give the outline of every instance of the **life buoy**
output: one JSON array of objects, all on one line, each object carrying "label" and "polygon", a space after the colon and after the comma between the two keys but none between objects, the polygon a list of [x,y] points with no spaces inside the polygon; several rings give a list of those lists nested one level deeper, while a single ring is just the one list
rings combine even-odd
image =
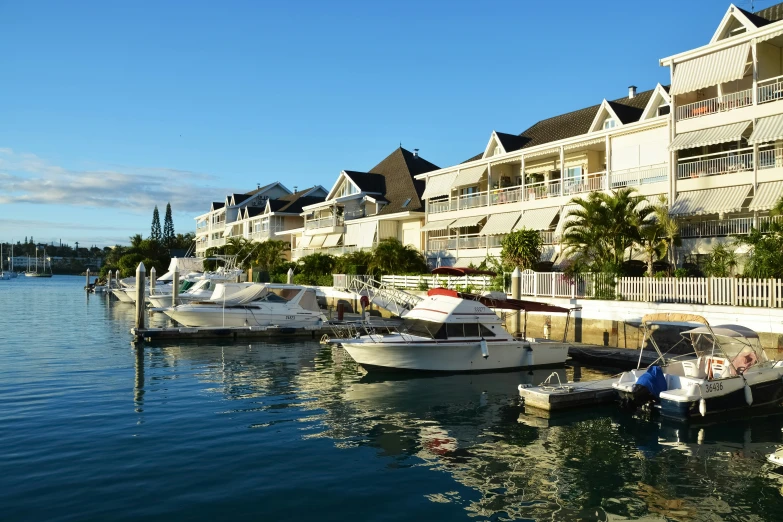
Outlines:
[{"label": "life buoy", "polygon": [[366,295],[362,295],[360,299],[360,304],[362,308],[367,308],[369,305],[369,299]]}]

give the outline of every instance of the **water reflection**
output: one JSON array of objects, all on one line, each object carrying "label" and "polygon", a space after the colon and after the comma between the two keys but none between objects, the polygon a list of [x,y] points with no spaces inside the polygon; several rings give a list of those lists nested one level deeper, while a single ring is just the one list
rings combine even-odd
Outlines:
[{"label": "water reflection", "polygon": [[[184,363],[198,367],[197,378],[230,403],[223,413],[253,417],[247,427],[261,429],[281,423],[297,422],[303,439],[329,439],[337,449],[372,448],[387,468],[424,467],[431,470],[438,492],[425,494],[431,502],[460,505],[471,517],[499,519],[607,520],[773,520],[783,509],[778,483],[762,460],[781,443],[781,416],[693,427],[665,424],[655,417],[626,414],[609,407],[541,418],[526,414],[515,391],[520,383],[540,384],[553,370],[470,375],[426,376],[366,374],[338,347],[320,347],[314,343],[252,343],[247,345],[151,347],[152,365],[175,367]],[[606,377],[607,371],[580,368],[582,379]],[[562,380],[574,378],[574,368],[557,370]],[[140,381],[137,374],[137,388],[143,393],[143,363]]]}]

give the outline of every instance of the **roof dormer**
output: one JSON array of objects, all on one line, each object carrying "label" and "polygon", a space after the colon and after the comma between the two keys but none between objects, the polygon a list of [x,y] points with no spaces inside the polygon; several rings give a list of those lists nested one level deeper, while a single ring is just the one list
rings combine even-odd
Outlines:
[{"label": "roof dormer", "polygon": [[343,170],[330,191],[326,199],[330,200],[352,195],[359,194],[361,190],[350,178]]},{"label": "roof dormer", "polygon": [[671,100],[668,92],[659,82],[654,90],[640,118],[640,121],[658,117],[669,114]]},{"label": "roof dormer", "polygon": [[597,112],[590,127],[589,132],[595,132],[622,126],[623,124],[608,101],[604,99]]},{"label": "roof dormer", "polygon": [[757,27],[750,19],[743,10],[731,4],[726,12],[710,42],[713,43],[757,29]]},{"label": "roof dormer", "polygon": [[484,152],[482,158],[486,159],[487,158],[504,154],[507,152],[503,146],[500,139],[495,131],[493,131]]}]

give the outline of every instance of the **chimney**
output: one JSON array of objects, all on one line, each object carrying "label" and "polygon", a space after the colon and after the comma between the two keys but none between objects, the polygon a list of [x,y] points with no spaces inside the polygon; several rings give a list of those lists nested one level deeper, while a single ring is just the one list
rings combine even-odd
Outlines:
[{"label": "chimney", "polygon": [[636,95],[636,91],[637,87],[634,85],[632,85],[628,87],[628,97],[629,99],[633,99]]},{"label": "chimney", "polygon": [[294,185],[293,187],[293,191],[294,193],[298,192],[298,186]]},{"label": "chimney", "polygon": [[415,157],[419,157],[419,149],[417,148],[415,148],[413,152],[413,156]]},{"label": "chimney", "polygon": [[260,183],[257,183],[257,189],[260,189]]}]

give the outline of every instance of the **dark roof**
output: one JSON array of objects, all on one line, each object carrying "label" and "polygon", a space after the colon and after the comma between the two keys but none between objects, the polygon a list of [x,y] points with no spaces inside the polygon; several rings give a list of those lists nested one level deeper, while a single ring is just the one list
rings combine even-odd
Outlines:
[{"label": "dark roof", "polygon": [[292,201],[283,206],[274,212],[277,212],[295,214],[301,214],[303,211],[303,207],[323,202],[326,198],[318,196],[302,196],[293,201]]},{"label": "dark roof", "polygon": [[233,200],[234,200],[234,204],[238,204],[241,203],[251,197],[247,194],[232,194]]},{"label": "dark roof", "polygon": [[783,19],[783,4],[777,4],[753,13],[735,6],[735,8],[742,12],[752,23],[758,27],[764,26],[776,21]]},{"label": "dark roof", "polygon": [[225,206],[225,202],[213,202],[212,205],[212,209],[215,210],[222,208]]},{"label": "dark roof", "polygon": [[[414,176],[439,169],[439,167],[419,156],[403,148],[399,147],[369,171],[373,174],[379,174],[385,178],[385,191],[381,193],[389,203],[383,207],[378,214],[389,214],[407,211],[424,211],[421,199],[426,183],[422,180],[415,180]],[[410,200],[407,206],[402,206],[409,198]]]},{"label": "dark roof", "polygon": [[250,207],[246,207],[248,217],[254,217],[264,213],[265,207],[249,206]]},{"label": "dark roof", "polygon": [[279,182],[274,182],[269,184],[259,187],[256,189],[245,194],[247,196],[251,196],[264,191],[278,183]]},{"label": "dark roof", "polygon": [[386,188],[385,177],[381,174],[352,171],[343,171],[358,187],[362,192],[375,193],[381,194],[385,193]]},{"label": "dark roof", "polygon": [[[573,137],[587,133],[601,104],[599,104],[539,121],[517,136],[518,140],[516,143],[523,143],[519,149],[528,148]],[[610,101],[609,104],[623,123],[630,123],[638,120],[654,91],[653,89],[638,93],[632,98],[625,97]],[[483,152],[462,162],[465,163],[479,159],[483,156]]]},{"label": "dark roof", "polygon": [[525,137],[516,135],[499,132],[495,131],[496,136],[497,135],[498,139],[506,152],[509,152],[521,149],[525,144],[527,140]]}]

